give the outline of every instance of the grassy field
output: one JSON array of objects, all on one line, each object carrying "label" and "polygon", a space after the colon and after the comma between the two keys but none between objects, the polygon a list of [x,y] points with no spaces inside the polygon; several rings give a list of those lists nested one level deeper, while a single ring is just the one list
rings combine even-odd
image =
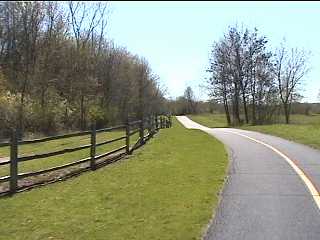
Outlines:
[{"label": "grassy field", "polygon": [[[281,137],[290,140],[311,146],[320,149],[320,115],[312,115],[308,116],[304,115],[291,115],[291,124],[278,124],[262,125],[252,126],[248,125],[239,127],[242,129],[251,130],[265,133]],[[191,119],[204,125],[210,127],[221,127],[224,121],[226,122],[224,115],[220,114],[203,114],[201,115],[195,115],[191,116]]]},{"label": "grassy field", "polygon": [[318,124],[305,124],[307,125],[299,124],[289,124],[291,125],[283,124],[272,124],[274,125],[252,126],[248,126],[240,127],[243,129],[261,132],[281,137],[290,140],[300,143],[308,145],[312,147],[320,149],[320,125]]},{"label": "grassy field", "polygon": [[85,173],[78,177],[15,195],[14,197],[0,199],[0,219],[1,239],[138,239],[199,239],[210,218],[218,200],[217,194],[223,185],[227,163],[227,155],[222,144],[210,136],[197,130],[186,130],[175,119],[173,128],[162,130],[143,147],[139,149],[129,158],[92,172]]},{"label": "grassy field", "polygon": [[203,113],[205,114],[192,115],[188,115],[188,117],[197,122],[200,124],[204,125],[211,128],[218,127],[227,127],[227,123],[226,118],[224,114],[215,114]]}]

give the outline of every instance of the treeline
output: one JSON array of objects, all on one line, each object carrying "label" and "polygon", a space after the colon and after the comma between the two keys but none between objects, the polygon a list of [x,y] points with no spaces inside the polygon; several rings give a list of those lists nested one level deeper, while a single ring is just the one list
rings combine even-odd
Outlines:
[{"label": "treeline", "polygon": [[183,95],[176,98],[167,100],[166,109],[168,109],[171,114],[176,115],[201,114],[201,113],[212,112],[216,107],[216,105],[209,101],[201,101],[197,99],[192,89],[189,85],[185,90]]},{"label": "treeline", "polygon": [[105,37],[105,30],[108,25],[107,19],[108,7],[107,3],[71,2],[64,3],[56,2],[8,2],[0,2],[0,137],[6,135],[9,128],[17,128],[22,132],[40,132],[48,134],[63,130],[88,128],[92,121],[96,121],[99,127],[125,121],[127,117],[138,118],[161,111],[165,100],[159,84],[159,79],[152,71],[147,61],[139,56],[132,54],[124,48],[118,47]]},{"label": "treeline", "polygon": [[214,43],[211,53],[210,66],[208,70],[211,74],[208,85],[211,91],[211,97],[218,103],[223,104],[227,120],[230,125],[238,125],[243,123],[260,124],[267,122],[272,122],[273,117],[279,114],[279,107],[281,107],[281,111],[285,116],[286,123],[289,123],[292,103],[300,100],[301,96],[299,92],[302,81],[308,71],[308,56],[303,50],[295,49],[287,49],[284,41],[279,48],[273,51],[268,47],[268,39],[264,36],[260,36],[257,29],[243,31],[236,27],[230,27],[222,39]]},{"label": "treeline", "polygon": [[194,93],[191,87],[189,86],[185,89],[183,97],[182,95],[173,100],[168,100],[168,107],[173,114],[178,115],[194,114],[199,113],[199,104],[200,104],[195,98]]}]

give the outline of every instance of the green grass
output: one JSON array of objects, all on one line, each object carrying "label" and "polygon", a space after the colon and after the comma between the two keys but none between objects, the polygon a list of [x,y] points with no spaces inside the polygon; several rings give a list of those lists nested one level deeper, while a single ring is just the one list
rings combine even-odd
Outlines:
[{"label": "green grass", "polygon": [[[304,115],[293,114],[291,117],[291,124],[278,124],[262,125],[252,126],[248,125],[239,127],[239,128],[249,130],[256,131],[273,135],[281,137],[289,140],[308,145],[312,147],[320,149],[320,115],[312,115],[308,116]],[[224,115],[218,114],[203,114],[201,115],[192,115],[191,119],[199,123],[209,127],[220,127],[223,121]]]},{"label": "green grass", "polygon": [[218,127],[227,127],[227,123],[226,118],[224,114],[215,114],[203,113],[205,114],[189,115],[187,116],[191,118],[191,119],[198,123],[206,126],[211,128]]},{"label": "green grass", "polygon": [[87,172],[78,177],[15,195],[13,197],[0,199],[0,219],[1,239],[114,239],[128,239],[132,240],[151,239],[199,239],[210,218],[218,200],[218,193],[223,185],[227,162],[227,155],[222,144],[210,136],[197,130],[186,130],[175,119],[173,128],[162,130],[143,147],[138,150],[128,159],[109,165],[94,172]]},{"label": "green grass", "polygon": [[[320,114],[312,114],[308,115],[298,114],[291,114],[290,117],[290,124],[297,125],[320,125]],[[277,116],[277,118],[274,124],[285,124],[285,119],[284,115],[279,115],[281,116]]]},{"label": "green grass", "polygon": [[[67,138],[58,140],[54,140],[46,142],[33,144],[21,145],[19,147],[19,156],[23,156],[51,152],[64,149],[65,148],[70,148],[88,144],[90,144],[90,135],[86,135],[84,136]],[[32,171],[36,171],[64,164],[70,163],[74,161],[89,157],[90,152],[90,148],[83,150],[47,158],[28,161],[19,163],[19,173],[24,172]],[[125,134],[125,131],[114,131],[112,132],[97,133],[97,143],[109,140],[126,135]],[[125,145],[125,139],[110,144],[104,145],[97,147],[96,152],[97,155],[107,152]],[[9,147],[2,147],[0,150],[0,156],[5,157],[9,156]],[[8,165],[6,166],[0,166],[0,176],[8,175],[9,171]],[[138,132],[130,138],[132,145],[138,138]]]},{"label": "green grass", "polygon": [[308,145],[312,147],[320,149],[320,125],[314,125],[308,124],[304,125],[300,124],[292,124],[288,125],[284,124],[272,124],[274,125],[252,126],[245,126],[240,128],[243,129],[255,131],[256,131],[269,134],[276,136],[278,136],[289,140]]},{"label": "green grass", "polygon": [[320,149],[320,115],[312,115],[308,116],[304,115],[293,114],[291,117],[291,124],[274,124],[268,125],[250,126],[246,126],[240,127],[243,129],[261,132],[277,136],[293,141],[307,145],[316,148]]}]

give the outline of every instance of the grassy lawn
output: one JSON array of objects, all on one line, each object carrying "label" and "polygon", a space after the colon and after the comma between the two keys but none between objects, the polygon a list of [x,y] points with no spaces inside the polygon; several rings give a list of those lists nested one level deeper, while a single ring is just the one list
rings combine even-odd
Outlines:
[{"label": "grassy lawn", "polygon": [[218,127],[227,127],[227,123],[226,118],[224,114],[217,114],[203,113],[205,114],[192,115],[188,115],[189,118],[198,123],[211,128]]},{"label": "grassy lawn", "polygon": [[[23,156],[44,153],[51,152],[64,149],[65,148],[70,148],[90,144],[90,135],[86,135],[84,136],[74,137],[40,143],[21,145],[19,147],[19,156]],[[31,171],[35,171],[52,167],[68,163],[88,157],[89,157],[90,153],[90,148],[78,151],[55,156],[42,159],[38,159],[19,163],[19,173],[24,172]],[[109,132],[97,133],[97,143],[102,142],[126,135],[125,134],[125,131],[115,131]],[[97,147],[96,152],[97,155],[107,152],[125,145],[125,139],[110,144],[104,145]],[[4,166],[0,166],[0,177],[8,175],[9,171],[9,165]],[[2,147],[0,150],[0,157],[5,157],[9,156],[9,147]],[[139,132],[130,137],[131,143],[132,145],[138,140]]]},{"label": "grassy lawn", "polygon": [[139,149],[128,159],[109,165],[94,172],[87,172],[78,177],[15,195],[14,197],[0,199],[0,219],[1,239],[131,239],[199,239],[210,218],[218,200],[217,194],[223,185],[227,162],[227,155],[222,144],[210,136],[197,130],[187,130],[174,120],[172,129],[163,129],[143,147]]},{"label": "grassy lawn", "polygon": [[281,137],[290,140],[300,143],[308,145],[312,147],[320,149],[320,115],[312,115],[308,116],[304,115],[297,115],[291,115],[291,124],[278,124],[255,126],[246,126],[240,127],[243,129],[261,132]]},{"label": "grassy lawn", "polygon": [[291,115],[290,118],[291,124],[302,125],[309,125],[320,126],[320,114],[315,114],[307,116],[306,115],[294,114],[295,115]]},{"label": "grassy lawn", "polygon": [[[278,124],[262,125],[252,126],[248,125],[239,127],[242,129],[256,131],[273,135],[304,144],[320,149],[320,115],[312,115],[308,116],[304,115],[297,115],[291,115],[291,124]],[[199,123],[209,127],[221,127],[221,123],[223,122],[224,115],[218,114],[203,114],[201,115],[195,115],[191,116],[191,119]]]},{"label": "grassy lawn", "polygon": [[320,126],[318,123],[317,125],[309,124],[304,125],[300,124],[292,124],[288,125],[284,124],[272,124],[274,125],[252,126],[248,126],[240,127],[243,129],[261,132],[281,137],[290,140],[300,143],[308,145],[312,147],[320,149]]}]

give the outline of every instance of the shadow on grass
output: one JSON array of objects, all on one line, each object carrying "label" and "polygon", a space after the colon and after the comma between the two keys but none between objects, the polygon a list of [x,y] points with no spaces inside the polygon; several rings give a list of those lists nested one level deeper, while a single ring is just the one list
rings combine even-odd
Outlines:
[{"label": "shadow on grass", "polygon": [[130,155],[123,152],[116,154],[110,155],[97,161],[93,170],[90,166],[90,162],[84,163],[74,166],[63,169],[30,177],[27,177],[22,180],[18,180],[18,190],[14,193],[9,192],[9,182],[7,182],[0,184],[0,197],[10,197],[17,193],[22,193],[20,192],[28,191],[32,189],[67,180],[71,178],[76,177],[80,175],[85,172],[94,171],[116,162],[120,160],[124,160],[129,159],[134,150],[138,149],[147,143],[152,137],[151,135],[144,140],[143,144],[140,144],[139,141],[132,147],[130,151]]}]

